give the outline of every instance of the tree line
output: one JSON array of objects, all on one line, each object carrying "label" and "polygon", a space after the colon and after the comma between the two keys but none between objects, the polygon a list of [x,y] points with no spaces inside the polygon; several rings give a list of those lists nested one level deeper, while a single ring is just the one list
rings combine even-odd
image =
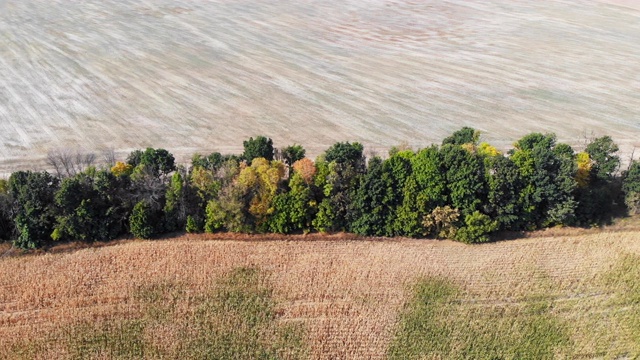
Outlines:
[{"label": "tree line", "polygon": [[81,171],[57,171],[56,176],[46,172],[16,171],[6,180],[0,180],[0,238],[12,241],[16,247],[28,249],[42,247],[57,241],[107,241],[128,234],[145,239],[177,231],[197,232],[292,233],[345,231],[367,236],[448,238],[468,243],[487,242],[495,232],[533,230],[557,225],[590,227],[605,224],[624,212],[640,213],[640,162],[634,161],[621,173],[617,146],[609,136],[592,139],[581,152],[574,151],[568,144],[558,143],[554,134],[531,133],[518,140],[505,155],[486,142],[479,142],[479,131],[466,126],[443,140],[442,144],[416,150],[400,147],[391,148],[387,157],[365,157],[361,143],[337,142],[314,160],[305,157],[305,149],[298,144],[275,150],[271,139],[261,136],[244,141],[244,153],[234,155],[213,154],[193,156],[190,166],[176,166],[174,156],[165,149],[134,150],[125,161],[106,168],[88,167]]}]

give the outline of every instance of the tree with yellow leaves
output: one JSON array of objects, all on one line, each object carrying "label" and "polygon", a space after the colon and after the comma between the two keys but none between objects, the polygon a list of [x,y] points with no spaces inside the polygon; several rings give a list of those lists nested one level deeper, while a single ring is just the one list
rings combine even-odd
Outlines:
[{"label": "tree with yellow leaves", "polygon": [[118,161],[111,169],[111,171],[114,175],[119,177],[120,176],[130,175],[133,171],[133,166],[129,164],[122,162]]},{"label": "tree with yellow leaves", "polygon": [[249,200],[248,212],[254,217],[256,231],[264,231],[267,218],[273,211],[272,202],[277,192],[280,183],[284,176],[284,164],[279,161],[269,161],[264,158],[254,158],[250,166],[243,168],[238,177],[238,184],[245,188],[245,193]]},{"label": "tree with yellow leaves", "polygon": [[590,157],[587,152],[581,152],[576,155],[577,170],[575,175],[575,179],[579,188],[584,188],[588,186],[590,182],[591,171],[592,167],[592,162]]},{"label": "tree with yellow leaves", "polygon": [[498,151],[495,147],[491,145],[486,142],[481,142],[477,149],[477,153],[482,156],[487,157],[491,157],[498,156],[502,155],[500,151]]}]

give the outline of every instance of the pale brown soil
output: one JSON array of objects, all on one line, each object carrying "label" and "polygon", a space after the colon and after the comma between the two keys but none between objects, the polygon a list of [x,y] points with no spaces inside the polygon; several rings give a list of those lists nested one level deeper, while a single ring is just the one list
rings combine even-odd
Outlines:
[{"label": "pale brown soil", "polygon": [[578,146],[585,137],[611,135],[621,146],[625,158],[639,145],[640,131],[640,14],[636,1],[547,0],[543,1],[479,0],[421,1],[399,0],[269,0],[133,1],[0,0],[0,175],[22,168],[42,169],[47,151],[62,148],[95,150],[114,148],[122,159],[129,150],[148,146],[168,148],[184,163],[195,151],[239,152],[244,138],[261,134],[272,137],[278,146],[301,142],[314,157],[336,141],[361,141],[370,152],[384,153],[389,147],[404,142],[414,147],[425,147],[463,126],[472,126],[484,132],[484,138],[504,150],[524,134],[534,131],[558,133],[559,139]]}]

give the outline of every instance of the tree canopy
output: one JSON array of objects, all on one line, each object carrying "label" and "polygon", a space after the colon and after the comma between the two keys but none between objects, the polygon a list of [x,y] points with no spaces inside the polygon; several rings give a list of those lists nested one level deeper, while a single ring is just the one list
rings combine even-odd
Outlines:
[{"label": "tree canopy", "polygon": [[271,139],[263,136],[258,136],[254,139],[253,137],[243,142],[244,151],[241,157],[250,164],[255,158],[263,158],[268,161],[272,161],[274,157],[274,150],[273,143]]},{"label": "tree canopy", "polygon": [[336,142],[314,161],[306,157],[303,146],[293,145],[281,149],[275,161],[272,139],[261,136],[244,141],[244,154],[224,154],[194,155],[189,166],[177,166],[173,155],[166,150],[150,148],[131,152],[125,162],[112,162],[105,168],[90,167],[61,179],[46,172],[17,171],[6,181],[0,181],[0,238],[10,238],[18,248],[37,248],[55,241],[103,241],[127,234],[142,238],[151,238],[171,231],[206,232],[223,231],[257,233],[271,232],[284,233],[348,231],[365,236],[395,236],[448,238],[468,243],[487,242],[495,231],[520,231],[558,225],[594,226],[609,221],[621,203],[625,203],[630,214],[640,212],[640,163],[634,161],[626,172],[618,173],[620,162],[617,145],[607,136],[594,139],[583,152],[575,152],[568,144],[558,143],[554,134],[531,133],[518,140],[510,151],[502,153],[488,143],[480,142],[478,130],[466,127],[445,138],[441,146],[433,145],[414,151],[405,146],[394,148],[386,158],[364,156],[364,146],[360,143]]}]

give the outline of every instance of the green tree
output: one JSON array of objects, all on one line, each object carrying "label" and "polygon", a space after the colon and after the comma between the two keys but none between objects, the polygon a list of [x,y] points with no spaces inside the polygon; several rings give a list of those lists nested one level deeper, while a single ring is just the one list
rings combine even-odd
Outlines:
[{"label": "green tree", "polygon": [[313,192],[310,184],[307,184],[300,173],[295,172],[289,182],[289,191],[278,194],[273,201],[273,207],[274,211],[269,220],[269,230],[273,232],[285,234],[300,231],[307,232],[311,230],[313,220],[316,210],[316,204],[313,198]]},{"label": "green tree", "polygon": [[256,158],[263,158],[269,161],[273,161],[274,153],[273,143],[271,139],[263,136],[258,136],[254,139],[252,136],[250,139],[243,142],[244,150],[242,157],[249,165]]},{"label": "green tree", "polygon": [[[249,232],[253,230],[252,216],[248,213],[250,193],[246,186],[238,182],[238,176],[242,168],[246,168],[246,163],[243,162],[239,164],[235,159],[230,159],[225,161],[212,178],[218,185],[211,187],[208,184],[209,180],[205,181],[200,185],[196,185],[195,178],[191,180],[197,188],[202,189],[203,193],[208,195],[202,197],[206,202],[205,218],[204,219],[206,232],[213,232],[224,229],[233,232]],[[207,188],[215,189],[215,193],[208,193]]]},{"label": "green tree", "polygon": [[480,132],[470,127],[463,127],[463,128],[455,132],[450,136],[444,139],[441,145],[456,145],[460,146],[461,145],[470,144],[477,145],[480,136]]},{"label": "green tree", "polygon": [[55,195],[55,201],[58,208],[57,224],[52,236],[56,240],[61,239],[91,241],[102,241],[112,239],[123,233],[123,219],[126,215],[127,211],[118,188],[122,183],[116,176],[109,172],[102,170],[98,171],[92,168],[73,177],[64,179],[59,189]]},{"label": "green tree", "polygon": [[175,159],[173,155],[164,149],[147,148],[144,152],[140,150],[135,150],[128,155],[127,163],[133,167],[136,168],[142,165],[146,168],[146,170],[155,176],[167,175],[176,170]]},{"label": "green tree", "polygon": [[4,179],[0,179],[0,241],[5,241],[13,239],[15,235],[15,225],[13,219],[13,200],[9,191],[9,185],[8,181]]},{"label": "green tree", "polygon": [[358,179],[360,175],[351,164],[334,162],[330,164],[330,170],[327,189],[331,188],[331,191],[325,194],[331,207],[331,213],[333,217],[333,227],[327,230],[331,231],[348,231],[350,222],[354,218],[350,208],[352,201],[353,191],[357,186]]},{"label": "green tree", "polygon": [[198,233],[202,232],[203,228],[202,220],[197,219],[191,215],[187,215],[186,228],[186,232],[189,233]]},{"label": "green tree", "polygon": [[93,185],[99,197],[105,204],[103,219],[104,225],[108,230],[108,238],[112,239],[124,233],[128,230],[128,220],[131,212],[135,204],[130,191],[131,185],[131,181],[129,177],[117,176],[107,171],[97,171],[93,179]]},{"label": "green tree", "polygon": [[482,243],[490,241],[489,234],[490,234],[498,229],[499,225],[497,221],[492,221],[490,217],[478,211],[472,213],[465,216],[465,225],[458,230],[456,234],[456,239],[465,243]]},{"label": "green tree", "polygon": [[162,175],[167,175],[172,172],[176,170],[175,159],[173,155],[164,149],[159,149],[147,148],[142,155],[141,160],[141,164],[149,167],[155,174]]},{"label": "green tree", "polygon": [[319,198],[318,219],[314,222],[314,226],[321,231],[345,231],[349,229],[349,225],[353,218],[351,210],[352,197],[357,186],[359,177],[365,170],[365,159],[362,152],[364,147],[358,143],[339,142],[331,146],[325,153],[323,157],[319,157],[316,162],[317,172],[314,182],[322,192],[323,197]]},{"label": "green tree", "polygon": [[193,155],[191,164],[193,168],[201,168],[212,171],[215,171],[221,167],[223,163],[228,159],[224,156],[218,152],[214,152],[207,156],[203,156],[199,154]]},{"label": "green tree", "polygon": [[331,231],[335,229],[336,217],[330,199],[325,198],[318,204],[318,211],[315,217],[312,222],[313,227],[318,231],[323,232],[327,232]]},{"label": "green tree", "polygon": [[305,158],[306,150],[300,145],[294,144],[286,147],[281,150],[282,158],[285,160],[288,167],[291,168],[295,162]]},{"label": "green tree", "polygon": [[617,171],[620,165],[620,159],[617,153],[619,149],[618,145],[608,135],[595,139],[588,144],[585,151],[593,161],[592,168],[592,173],[595,178],[602,180],[610,180],[615,172]]},{"label": "green tree", "polygon": [[625,198],[625,202],[627,206],[628,210],[630,214],[636,214],[640,213],[640,162],[636,161],[633,161],[630,166],[628,170],[623,173],[623,177],[622,188]]},{"label": "green tree", "polygon": [[398,207],[397,216],[394,226],[394,233],[402,236],[419,237],[425,234],[423,223],[424,216],[432,212],[436,207],[445,205],[447,201],[446,190],[446,172],[444,167],[442,154],[436,146],[432,146],[421,150],[411,159],[412,165],[412,172],[405,182],[403,193],[403,203]]},{"label": "green tree", "polygon": [[485,157],[485,166],[487,186],[487,200],[484,205],[484,211],[492,218],[498,221],[500,229],[505,230],[521,230],[526,227],[526,223],[522,221],[523,211],[520,196],[525,185],[518,167],[511,159],[503,156]]},{"label": "green tree", "polygon": [[361,143],[338,142],[330,147],[325,153],[325,161],[329,163],[334,162],[343,166],[347,165],[353,168],[355,172],[364,173],[365,163],[365,159],[363,155],[363,147]]},{"label": "green tree", "polygon": [[205,224],[204,228],[206,233],[213,233],[220,230],[224,228],[226,221],[227,214],[224,208],[222,207],[221,202],[216,199],[208,201],[206,208],[206,217]]},{"label": "green tree", "polygon": [[158,233],[157,229],[160,218],[159,214],[153,210],[151,206],[144,201],[139,201],[134,207],[130,217],[130,230],[133,236],[143,239],[149,239]]},{"label": "green tree", "polygon": [[550,207],[547,214],[550,224],[576,225],[576,211],[578,207],[578,203],[575,199],[575,191],[577,187],[577,182],[575,176],[577,172],[577,164],[575,152],[569,145],[561,143],[556,145],[553,150],[556,160],[555,174],[554,191],[550,192],[551,201],[549,201]]},{"label": "green tree", "polygon": [[134,168],[141,164],[141,163],[143,152],[142,150],[136,149],[129,154],[127,158],[127,164]]},{"label": "green tree", "polygon": [[559,224],[570,225],[574,223],[577,204],[573,195],[576,185],[575,177],[576,169],[575,157],[571,148],[563,144],[556,145],[555,135],[551,134],[545,135],[538,133],[532,133],[519,140],[516,144],[515,149],[511,151],[511,158],[519,169],[525,186],[520,194],[520,202],[523,210],[521,219],[527,224],[527,228],[531,229]]},{"label": "green tree", "polygon": [[384,236],[386,233],[386,219],[389,213],[389,208],[385,203],[385,198],[387,194],[387,185],[383,176],[383,163],[380,158],[375,157],[369,161],[367,172],[360,179],[359,185],[357,186],[351,202],[353,220],[350,225],[350,230],[356,234],[368,236]]},{"label": "green tree", "polygon": [[14,201],[15,224],[18,232],[18,237],[14,241],[14,246],[25,249],[37,248],[47,244],[51,239],[51,235],[56,222],[56,213],[54,195],[59,185],[59,180],[55,177],[46,172],[17,171],[9,177],[9,193]]},{"label": "green tree", "polygon": [[205,209],[209,201],[216,199],[223,185],[223,177],[217,174],[223,175],[224,169],[230,166],[234,168],[237,173],[237,162],[228,163],[226,162],[220,165],[218,169],[214,170],[199,166],[193,167],[188,177],[188,180],[184,187],[184,204],[187,216],[193,218],[194,224],[203,224],[206,217],[206,213]]},{"label": "green tree", "polygon": [[615,175],[620,165],[620,159],[617,155],[618,147],[609,136],[593,139],[587,146],[584,153],[579,154],[576,178],[580,186],[576,187],[575,197],[579,205],[576,210],[576,214],[579,224],[587,227],[609,222],[613,216],[616,201],[620,200],[621,182]]},{"label": "green tree", "polygon": [[222,188],[220,195],[217,199],[212,200],[207,204],[206,213],[205,231],[210,233],[220,230],[225,229],[231,232],[242,233],[246,233],[253,232],[255,228],[255,219],[249,212],[249,192],[245,185],[238,183],[232,183]]},{"label": "green tree", "polygon": [[179,172],[175,172],[172,177],[165,196],[165,204],[163,210],[164,227],[166,231],[170,232],[185,228],[188,214],[188,200],[187,196],[188,192],[188,187],[183,177]]},{"label": "green tree", "polygon": [[440,150],[445,177],[448,202],[452,207],[458,209],[463,216],[470,214],[477,210],[480,204],[485,201],[485,188],[483,162],[479,156],[464,149],[460,146],[452,145],[444,145]]},{"label": "green tree", "polygon": [[390,153],[390,157],[383,162],[382,169],[382,178],[386,187],[383,203],[387,209],[386,214],[384,236],[391,236],[400,235],[395,232],[394,227],[397,218],[398,208],[403,204],[404,196],[403,192],[407,179],[412,173],[412,168],[411,161],[415,153],[411,150],[403,150]]}]

